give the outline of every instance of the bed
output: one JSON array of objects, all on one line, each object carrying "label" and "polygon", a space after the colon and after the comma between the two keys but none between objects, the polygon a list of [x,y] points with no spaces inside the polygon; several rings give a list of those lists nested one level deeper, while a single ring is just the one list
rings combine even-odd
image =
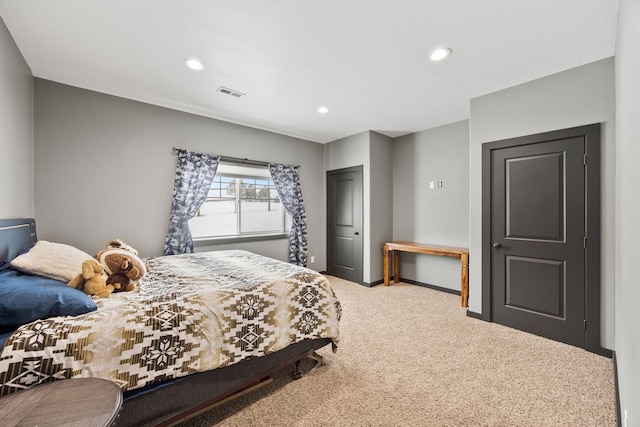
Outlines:
[{"label": "bed", "polygon": [[[316,357],[315,350],[330,345],[336,350],[339,339],[338,324],[342,309],[327,279],[311,270],[243,251],[225,251],[146,258],[150,269],[133,292],[114,293],[108,298],[90,298],[69,314],[62,309],[73,305],[60,296],[48,314],[26,324],[7,325],[14,305],[4,296],[4,330],[0,330],[0,397],[43,383],[79,377],[98,377],[114,381],[124,393],[124,402],[116,426],[134,426],[172,425],[260,383],[270,375],[309,356]],[[0,288],[7,290],[15,275],[21,279],[40,280],[39,276],[15,270],[11,261],[41,245],[36,236],[35,221],[31,219],[0,220]],[[60,282],[41,285],[56,285],[58,290],[75,298],[86,297],[83,293]],[[31,285],[15,285],[12,289],[32,289]]]}]

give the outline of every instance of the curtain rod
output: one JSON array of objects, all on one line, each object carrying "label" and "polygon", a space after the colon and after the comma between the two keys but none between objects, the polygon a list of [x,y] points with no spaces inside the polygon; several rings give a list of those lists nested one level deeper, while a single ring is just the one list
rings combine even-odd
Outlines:
[{"label": "curtain rod", "polygon": [[[255,166],[259,166],[268,167],[270,163],[264,161],[252,160],[245,158],[241,158],[226,156],[219,156],[219,160],[223,162],[228,162],[233,163],[250,165]],[[182,150],[175,147],[173,147],[172,150],[175,154]],[[298,164],[294,166],[299,168]]]}]

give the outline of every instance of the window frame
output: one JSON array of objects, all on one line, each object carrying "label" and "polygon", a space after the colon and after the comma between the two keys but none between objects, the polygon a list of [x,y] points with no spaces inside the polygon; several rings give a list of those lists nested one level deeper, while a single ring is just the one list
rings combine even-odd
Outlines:
[{"label": "window frame", "polygon": [[192,237],[194,247],[200,247],[223,244],[258,241],[276,240],[288,238],[289,234],[290,218],[278,194],[277,196],[280,204],[281,216],[281,231],[247,232],[241,232],[242,210],[241,206],[242,202],[241,194],[240,190],[242,179],[253,180],[265,180],[273,183],[273,187],[268,187],[275,189],[275,184],[269,172],[269,169],[265,167],[253,167],[250,169],[257,169],[263,173],[250,174],[249,168],[242,168],[244,173],[231,172],[227,170],[234,169],[233,165],[220,163],[214,179],[220,177],[234,178],[236,187],[235,196],[233,200],[236,205],[236,234],[220,236],[212,236]]}]

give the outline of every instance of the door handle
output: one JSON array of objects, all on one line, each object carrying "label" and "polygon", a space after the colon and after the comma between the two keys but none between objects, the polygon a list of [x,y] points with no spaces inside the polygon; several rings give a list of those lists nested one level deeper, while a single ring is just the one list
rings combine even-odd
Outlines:
[{"label": "door handle", "polygon": [[502,248],[502,244],[498,242],[497,242],[493,244],[493,248],[498,249]]}]

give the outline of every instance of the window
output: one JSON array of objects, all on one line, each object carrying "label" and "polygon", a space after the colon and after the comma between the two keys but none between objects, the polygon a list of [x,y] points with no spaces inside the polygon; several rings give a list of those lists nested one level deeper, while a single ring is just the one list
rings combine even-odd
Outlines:
[{"label": "window", "polygon": [[285,212],[269,173],[268,169],[224,164],[219,164],[216,175],[209,190],[207,198],[194,218],[189,221],[189,225],[193,239],[222,238],[229,237],[262,236],[285,233]]}]

